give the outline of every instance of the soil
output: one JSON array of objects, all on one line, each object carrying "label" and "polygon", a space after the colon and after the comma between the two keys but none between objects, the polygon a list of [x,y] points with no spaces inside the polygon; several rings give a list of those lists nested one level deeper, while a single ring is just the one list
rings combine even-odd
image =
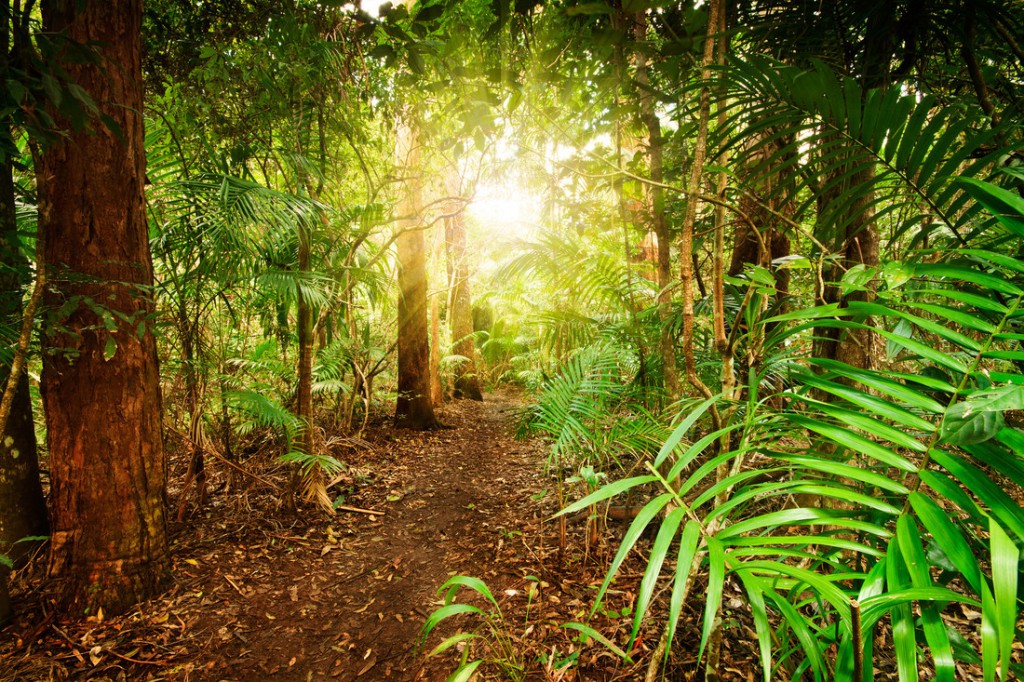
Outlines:
[{"label": "soil", "polygon": [[[428,659],[418,642],[425,619],[443,603],[436,590],[452,575],[471,575],[483,579],[500,606],[500,622],[494,607],[468,589],[456,597],[484,608],[492,619],[470,615],[447,619],[427,641],[427,651],[458,629],[479,633],[466,655],[488,659],[479,672],[492,679],[511,669],[512,679],[625,680],[642,678],[642,663],[626,664],[601,645],[581,643],[579,633],[561,627],[566,621],[585,621],[614,544],[604,537],[589,549],[583,520],[570,525],[566,549],[559,550],[558,523],[547,520],[558,509],[544,465],[544,443],[515,440],[511,433],[519,403],[514,395],[495,392],[482,403],[463,401],[446,404],[438,413],[448,429],[426,433],[394,430],[383,415],[362,440],[333,439],[329,443],[350,468],[333,488],[345,497],[337,514],[329,517],[313,509],[290,510],[282,502],[288,474],[269,454],[253,454],[239,462],[246,475],[210,459],[210,495],[206,505],[172,528],[174,579],[166,593],[123,616],[72,621],[56,614],[41,576],[43,559],[13,577],[16,620],[0,631],[0,680],[297,680],[442,680],[458,666],[457,648]],[[634,556],[624,567],[603,608],[589,623],[621,646],[628,641],[629,609],[639,577]],[[174,460],[170,507],[176,510],[185,463]],[[639,662],[657,641],[657,631],[639,640],[632,654]]]}]

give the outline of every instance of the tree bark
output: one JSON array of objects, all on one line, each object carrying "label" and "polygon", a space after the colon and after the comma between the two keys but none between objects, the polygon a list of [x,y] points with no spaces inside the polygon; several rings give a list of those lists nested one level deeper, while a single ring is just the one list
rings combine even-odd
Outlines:
[{"label": "tree bark", "polygon": [[62,583],[63,600],[72,613],[121,612],[156,593],[170,577],[164,505],[166,469],[161,430],[161,400],[157,354],[151,326],[154,307],[151,299],[152,269],[144,204],[145,164],[140,57],[141,0],[81,3],[76,0],[43,0],[44,31],[65,32],[76,42],[99,45],[104,58],[101,67],[70,62],[63,66],[120,128],[117,134],[97,124],[95,131],[69,131],[66,140],[45,151],[38,166],[39,228],[46,233],[45,261],[52,270],[46,304],[53,313],[44,342],[42,385],[51,465],[53,526],[50,571]]},{"label": "tree bark", "polygon": [[[659,289],[657,300],[659,317],[661,323],[660,348],[664,388],[670,400],[680,395],[680,385],[676,358],[675,335],[671,326],[671,292],[668,288],[672,278],[671,255],[672,232],[665,215],[664,189],[660,186],[664,181],[663,160],[664,142],[659,119],[655,110],[653,91],[650,84],[646,49],[641,46],[635,53],[636,80],[639,87],[640,116],[647,131],[648,143],[649,173],[652,184],[649,190],[651,225],[657,244],[657,282]],[[647,38],[647,28],[646,13],[637,13],[634,19],[634,34],[637,44],[643,45]]]},{"label": "tree bark", "polygon": [[[296,319],[298,354],[297,411],[301,430],[296,440],[296,449],[305,454],[313,454],[312,363],[313,351],[313,324],[311,304],[301,287],[297,287],[297,312]],[[310,269],[310,229],[304,224],[300,223],[298,230],[298,251],[297,258],[298,276],[303,278]]]},{"label": "tree bark", "polygon": [[[23,371],[17,375],[9,417],[6,421],[0,442],[0,551],[16,561],[32,547],[29,543],[13,545],[17,540],[29,536],[48,535],[48,518],[39,476],[37,449],[27,373]],[[24,283],[19,275],[25,264],[18,250],[12,161],[8,159],[0,165],[0,289],[8,294],[0,298],[0,329],[21,330],[23,316],[21,291]],[[0,387],[6,387],[10,378],[11,368],[6,357],[0,365]],[[5,338],[1,346],[10,349],[17,347],[18,338]]]},{"label": "tree bark", "polygon": [[[453,353],[467,359],[456,366],[454,371],[453,396],[458,399],[483,400],[481,388],[478,375],[470,290],[466,232],[463,213],[461,208],[445,221],[447,262],[450,290],[449,316],[453,343]],[[452,181],[450,189],[453,195],[461,192],[461,187],[457,187]]]},{"label": "tree bark", "polygon": [[[708,398],[712,397],[712,392],[697,374],[693,344],[694,328],[694,294],[693,236],[706,154],[710,111],[711,88],[708,84],[711,77],[711,68],[716,60],[716,37],[719,31],[720,16],[724,9],[722,0],[711,0],[709,7],[708,27],[702,58],[701,80],[705,83],[701,89],[699,100],[699,114],[697,136],[694,147],[694,153],[687,186],[687,200],[680,240],[681,282],[683,297],[683,326],[684,362],[687,381],[701,394]],[[712,415],[719,428],[717,411],[713,409]]]},{"label": "tree bark", "polygon": [[434,414],[430,393],[429,344],[427,317],[427,284],[425,264],[425,240],[420,215],[422,208],[422,190],[420,176],[420,149],[416,124],[412,114],[405,112],[397,125],[396,146],[398,166],[404,177],[401,197],[396,207],[398,218],[395,225],[398,262],[398,390],[395,419],[396,427],[423,430],[438,428],[439,424]]},{"label": "tree bark", "polygon": [[[430,295],[429,311],[430,315],[430,383],[431,397],[434,407],[440,407],[443,402],[443,390],[441,376],[441,333],[440,310],[440,299],[443,289],[439,289]],[[435,226],[432,230],[431,266],[436,273],[441,258],[443,234],[439,227]]]}]

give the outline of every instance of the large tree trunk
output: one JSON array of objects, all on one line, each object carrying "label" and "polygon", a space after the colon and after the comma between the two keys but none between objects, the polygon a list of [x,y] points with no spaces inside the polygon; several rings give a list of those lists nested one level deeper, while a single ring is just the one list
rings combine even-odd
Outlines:
[{"label": "large tree trunk", "polygon": [[[458,399],[483,400],[477,369],[469,276],[469,266],[467,258],[467,242],[463,211],[460,207],[445,222],[447,262],[450,290],[450,304],[448,313],[451,326],[454,353],[467,359],[456,365],[453,386],[453,396]],[[450,190],[454,194],[462,191],[452,180]]]},{"label": "large tree trunk", "polygon": [[63,596],[72,613],[119,612],[156,593],[169,577],[164,502],[166,472],[161,430],[161,401],[157,355],[152,329],[152,270],[143,197],[145,174],[140,57],[141,0],[91,1],[78,12],[79,0],[44,0],[42,8],[45,31],[65,31],[76,42],[99,45],[104,58],[102,67],[67,62],[64,66],[120,128],[118,135],[97,124],[95,132],[70,131],[65,142],[45,151],[38,168],[39,228],[46,233],[45,261],[52,270],[46,303],[56,316],[44,341],[42,384],[51,465],[53,526],[51,554],[51,575],[63,581]]},{"label": "large tree trunk", "polygon": [[399,295],[398,304],[398,393],[396,405],[395,423],[397,427],[424,430],[438,428],[430,393],[430,358],[427,316],[427,283],[425,265],[425,239],[420,214],[422,210],[418,131],[412,114],[406,113],[398,124],[396,143],[398,166],[404,177],[401,198],[396,207],[398,217],[396,221]]}]

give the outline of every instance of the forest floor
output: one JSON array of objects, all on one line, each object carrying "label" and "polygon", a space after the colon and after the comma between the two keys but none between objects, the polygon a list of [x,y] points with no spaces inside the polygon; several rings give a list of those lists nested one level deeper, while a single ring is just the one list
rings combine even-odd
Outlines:
[{"label": "forest floor", "polygon": [[[273,458],[255,453],[240,461],[249,473],[243,477],[215,460],[209,461],[211,497],[180,524],[172,524],[173,581],[166,593],[126,615],[75,622],[56,615],[41,577],[43,559],[13,577],[16,620],[0,631],[0,680],[336,680],[443,680],[459,663],[454,650],[429,659],[417,645],[424,620],[442,604],[436,590],[453,574],[483,578],[501,605],[502,620],[489,629],[479,616],[460,616],[445,622],[427,642],[427,651],[459,628],[485,635],[470,651],[491,661],[480,670],[485,679],[499,679],[502,665],[526,669],[526,679],[577,680],[642,680],[644,661],[657,642],[658,629],[643,633],[633,652],[636,663],[627,664],[597,643],[581,644],[579,633],[559,627],[569,621],[585,621],[618,539],[614,531],[587,549],[583,519],[571,522],[565,551],[559,549],[558,523],[547,520],[558,508],[544,470],[545,446],[537,441],[516,441],[511,434],[520,403],[514,394],[492,393],[484,403],[448,403],[438,412],[447,429],[425,433],[395,430],[382,415],[359,443],[340,446],[337,456],[350,466],[343,482],[347,510],[330,517],[314,510],[290,511],[281,502],[288,474]],[[641,556],[632,554],[591,625],[621,646],[628,638],[631,605],[640,576]],[[730,655],[731,638],[725,652],[728,679],[754,679],[753,651],[744,645]],[[185,464],[173,459],[170,502],[176,508]],[[459,598],[486,608],[484,600],[461,592]],[[692,605],[684,620],[695,621],[699,604]],[[680,660],[690,670],[693,660]]]}]

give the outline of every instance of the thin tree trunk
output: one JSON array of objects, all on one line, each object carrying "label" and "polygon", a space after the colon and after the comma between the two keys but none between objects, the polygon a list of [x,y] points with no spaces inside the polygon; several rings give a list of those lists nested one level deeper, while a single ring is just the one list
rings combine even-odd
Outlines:
[{"label": "thin tree trunk", "polygon": [[430,393],[429,344],[427,317],[427,283],[425,265],[425,242],[420,216],[422,208],[420,169],[420,145],[415,115],[407,111],[402,115],[397,126],[396,147],[398,166],[404,177],[401,198],[396,208],[399,218],[396,222],[399,296],[398,303],[398,394],[396,404],[395,423],[397,427],[424,430],[437,428],[439,424],[434,414]]},{"label": "thin tree trunk", "polygon": [[647,131],[648,139],[649,172],[652,183],[649,190],[651,226],[657,241],[657,282],[659,289],[657,300],[661,328],[660,335],[660,350],[665,391],[671,400],[680,395],[680,385],[676,360],[675,337],[671,324],[671,292],[668,288],[672,278],[671,257],[672,232],[665,215],[664,189],[660,186],[664,181],[663,159],[664,145],[660,122],[654,104],[654,94],[650,84],[646,49],[644,45],[647,39],[647,28],[646,13],[635,14],[634,25],[634,36],[639,47],[635,52],[636,81],[639,87],[640,116]]},{"label": "thin tree trunk", "polygon": [[[467,252],[467,241],[463,211],[461,207],[445,220],[445,240],[450,291],[448,316],[450,323],[454,353],[466,359],[454,367],[453,396],[457,399],[483,400],[477,367],[477,354],[474,333]],[[461,188],[457,175],[449,179],[449,192],[454,196],[461,194]]]},{"label": "thin tree trunk", "polygon": [[[20,370],[11,385],[12,368],[5,360],[0,366],[0,387],[4,387],[5,406],[10,400],[9,411],[4,417],[0,445],[0,553],[5,553],[14,561],[33,547],[27,543],[13,545],[17,540],[29,536],[48,535],[48,518],[39,476],[37,449],[27,373]],[[24,313],[21,302],[22,283],[18,274],[24,267],[24,260],[18,252],[17,243],[12,161],[8,159],[0,165],[0,289],[8,294],[0,299],[0,318],[5,329],[22,330]],[[15,349],[15,355],[23,355],[19,339],[6,339],[2,347]],[[3,570],[0,566],[0,582],[4,581]]]},{"label": "thin tree trunk", "polygon": [[[297,406],[296,411],[301,424],[301,430],[296,440],[296,448],[300,452],[310,455],[313,451],[312,367],[313,345],[313,330],[312,309],[309,301],[301,287],[297,287],[297,313],[296,317],[298,356]],[[298,253],[297,264],[299,277],[303,277],[310,270],[310,236],[308,226],[300,225],[298,232]]]},{"label": "thin tree trunk", "polygon": [[[681,280],[683,296],[683,331],[684,357],[687,381],[708,399],[713,395],[697,374],[693,343],[694,325],[694,297],[693,234],[697,211],[704,165],[707,152],[707,142],[710,107],[711,88],[708,82],[711,76],[711,67],[716,58],[715,37],[718,32],[721,14],[724,10],[722,0],[710,0],[708,25],[703,54],[701,78],[704,83],[700,92],[698,130],[688,184],[687,201],[680,241]],[[717,421],[717,410],[711,412]]]},{"label": "thin tree trunk", "polygon": [[[431,399],[435,408],[443,404],[443,392],[441,376],[441,339],[440,300],[443,290],[439,289],[429,296],[430,338],[430,379]],[[435,225],[431,231],[432,244],[431,249],[431,266],[436,273],[439,264],[440,264],[444,238],[443,228]]]},{"label": "thin tree trunk", "polygon": [[[19,337],[2,339],[0,346],[14,350],[12,358],[0,360],[0,387],[3,391],[3,398],[0,402],[0,551],[16,562],[33,547],[28,543],[12,544],[23,537],[47,535],[49,531],[47,512],[40,481],[37,448],[27,374],[23,371],[30,337],[32,321],[46,278],[36,281],[28,311],[23,310],[21,291],[28,278],[18,274],[27,269],[24,257],[19,253],[16,218],[13,160],[5,157],[0,164],[0,290],[7,294],[0,299],[0,329],[21,330]],[[11,6],[6,2],[0,12],[0,68],[7,73],[11,31]],[[6,572],[0,566],[0,622],[5,621],[6,589]],[[5,139],[11,137],[10,122],[4,119],[2,135]],[[37,243],[37,256],[42,253]]]},{"label": "thin tree trunk", "polygon": [[[829,205],[836,197],[829,196],[819,199],[819,220],[825,219],[828,224],[820,223],[816,228],[822,242],[833,247],[842,257],[841,267],[833,267],[819,278],[818,304],[839,303],[844,306],[851,301],[866,301],[874,297],[871,291],[855,291],[844,297],[836,283],[848,269],[861,264],[870,267],[879,263],[879,238],[872,205],[874,192],[865,192],[862,197],[851,205],[845,215],[837,216],[829,209]],[[841,330],[829,327],[815,328],[814,357],[839,360],[856,367],[868,369],[874,366],[875,350],[875,335],[869,328]],[[874,169],[868,165],[851,175],[850,186],[857,187],[874,182]],[[835,234],[835,222],[840,222],[838,235]],[[869,324],[869,319],[859,321]],[[854,158],[851,163],[859,162]]]},{"label": "thin tree trunk", "polygon": [[[42,8],[45,31],[66,31],[73,41],[101,46],[103,67],[70,62],[63,64],[74,80],[88,91],[104,113],[119,124],[120,135],[98,126],[94,132],[71,131],[66,141],[45,151],[38,166],[39,228],[47,234],[45,259],[52,272],[45,303],[61,316],[49,329],[44,344],[42,387],[48,433],[52,487],[51,575],[63,582],[63,600],[73,613],[120,612],[160,591],[170,574],[164,510],[166,472],[161,430],[161,401],[157,353],[152,331],[152,269],[143,197],[145,177],[140,56],[141,0],[80,3],[76,0],[44,0]],[[103,319],[109,319],[116,330],[107,330]]]}]

